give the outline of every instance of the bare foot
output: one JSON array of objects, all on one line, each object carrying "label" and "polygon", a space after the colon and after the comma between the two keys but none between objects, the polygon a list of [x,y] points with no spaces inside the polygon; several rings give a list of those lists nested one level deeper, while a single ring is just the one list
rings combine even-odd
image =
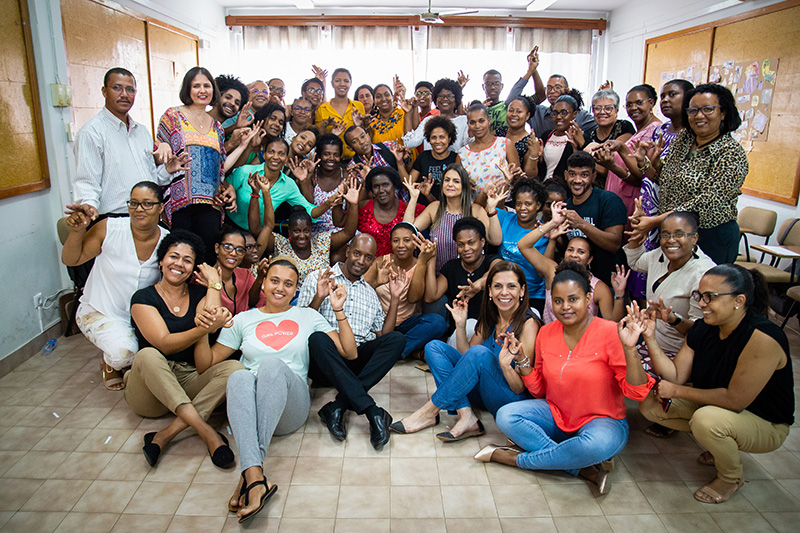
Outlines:
[{"label": "bare foot", "polygon": [[474,432],[479,431],[478,419],[472,412],[471,415],[467,415],[461,416],[450,430],[450,433],[455,439],[465,433]]},{"label": "bare foot", "polygon": [[407,417],[403,418],[401,421],[406,433],[412,433],[420,431],[429,427],[435,426],[438,422],[437,418],[438,414],[431,415],[425,407],[423,407]]},{"label": "bare foot", "polygon": [[229,509],[232,513],[238,511],[241,507],[244,500],[241,492],[244,480],[244,476],[240,476],[235,490],[229,501]]}]

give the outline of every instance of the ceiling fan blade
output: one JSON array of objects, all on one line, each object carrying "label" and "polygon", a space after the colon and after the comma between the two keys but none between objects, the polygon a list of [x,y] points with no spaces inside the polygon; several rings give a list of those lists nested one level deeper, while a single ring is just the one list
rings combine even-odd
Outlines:
[{"label": "ceiling fan blade", "polygon": [[477,13],[480,11],[478,10],[470,10],[466,11],[460,11],[441,13],[438,15],[443,16],[454,16],[472,14]]}]

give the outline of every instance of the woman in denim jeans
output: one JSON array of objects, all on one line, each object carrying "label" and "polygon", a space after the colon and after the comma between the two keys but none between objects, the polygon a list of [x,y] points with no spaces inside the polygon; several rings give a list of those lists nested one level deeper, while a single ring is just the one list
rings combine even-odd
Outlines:
[{"label": "woman in denim jeans", "polygon": [[524,272],[517,264],[505,261],[496,261],[489,269],[482,302],[483,310],[472,338],[468,340],[466,331],[467,301],[455,300],[452,307],[448,306],[456,324],[458,350],[441,341],[432,341],[425,346],[425,358],[435,379],[437,389],[427,403],[410,416],[391,425],[390,429],[399,433],[412,433],[439,424],[439,409],[457,412],[458,420],[449,431],[435,435],[441,440],[451,442],[485,434],[484,426],[472,410],[471,403],[480,402],[494,416],[498,409],[505,404],[529,398],[521,378],[510,354],[499,357],[504,339],[511,334],[531,351],[540,325],[530,311]]},{"label": "woman in denim jeans", "polygon": [[573,475],[580,475],[596,483],[602,495],[609,490],[608,473],[600,464],[621,452],[627,442],[629,432],[623,395],[641,402],[651,390],[654,380],[642,368],[635,346],[644,325],[638,314],[630,315],[618,324],[592,315],[588,310],[591,297],[590,275],[583,267],[576,265],[571,269],[562,270],[554,278],[551,286],[553,307],[557,320],[542,327],[536,340],[534,366],[529,366],[529,347],[509,336],[499,356],[502,360],[507,352],[512,356],[527,390],[537,398],[506,405],[499,410],[496,416],[497,426],[519,446],[487,446],[474,457],[479,461],[491,461],[532,470],[564,470]]}]

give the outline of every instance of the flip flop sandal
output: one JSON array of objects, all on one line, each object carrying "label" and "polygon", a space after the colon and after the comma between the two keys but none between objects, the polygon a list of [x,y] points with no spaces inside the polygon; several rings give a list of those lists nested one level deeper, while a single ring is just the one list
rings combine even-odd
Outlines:
[{"label": "flip flop sandal", "polygon": [[[101,362],[101,369],[104,387],[108,390],[113,391],[122,391],[125,387],[123,377],[118,373],[120,372],[107,365],[103,362]],[[118,387],[115,385],[123,385]]]},{"label": "flip flop sandal", "polygon": [[700,464],[710,466],[715,466],[715,460],[713,456],[710,452],[706,451],[698,456],[697,461]]},{"label": "flip flop sandal", "polygon": [[249,485],[244,489],[245,501],[244,505],[247,506],[249,503],[249,493],[251,489],[258,485],[264,484],[263,485],[268,488],[266,493],[261,497],[258,508],[250,513],[239,518],[238,521],[240,523],[244,522],[256,515],[264,506],[267,501],[274,495],[278,488],[275,484],[270,490],[268,487],[266,476],[260,480],[256,481]]},{"label": "flip flop sandal", "polygon": [[[707,485],[697,490],[694,494],[695,499],[703,503],[716,504],[723,503],[729,500],[736,491],[744,485],[744,481],[738,481],[735,487],[731,493],[727,495],[721,494]],[[712,499],[710,501],[703,496]]]},{"label": "flip flop sandal", "polygon": [[436,434],[437,438],[445,442],[457,442],[468,438],[481,436],[485,434],[485,429],[481,421],[479,419],[477,423],[478,427],[478,430],[466,432],[458,436],[454,436],[451,432],[445,432]]}]

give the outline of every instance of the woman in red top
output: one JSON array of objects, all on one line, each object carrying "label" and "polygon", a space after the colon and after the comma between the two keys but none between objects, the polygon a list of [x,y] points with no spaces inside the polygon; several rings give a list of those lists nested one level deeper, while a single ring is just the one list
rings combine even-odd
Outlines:
[{"label": "woman in red top", "polygon": [[[362,233],[367,233],[373,236],[377,243],[376,257],[378,257],[392,253],[391,238],[391,231],[394,226],[403,220],[407,204],[398,198],[397,193],[402,187],[401,178],[397,171],[390,167],[375,167],[367,175],[364,181],[367,192],[372,194],[373,199],[363,201],[358,214],[358,230]],[[414,215],[419,216],[424,209],[424,205],[417,204]]]},{"label": "woman in red top", "polygon": [[600,464],[621,452],[627,442],[629,432],[623,395],[642,402],[652,388],[654,381],[643,369],[636,352],[636,342],[644,327],[642,321],[629,316],[618,324],[594,316],[587,311],[591,298],[589,273],[582,266],[571,270],[563,270],[554,277],[552,287],[553,310],[557,320],[541,328],[535,344],[535,362],[532,367],[520,343],[513,339],[506,340],[504,348],[514,356],[525,386],[535,398],[547,398],[520,401],[503,406],[496,414],[497,426],[520,447],[487,446],[476,455],[476,459],[486,462],[492,461],[527,469],[564,470],[573,475],[580,475],[596,483],[602,495],[609,491],[608,474]]}]

